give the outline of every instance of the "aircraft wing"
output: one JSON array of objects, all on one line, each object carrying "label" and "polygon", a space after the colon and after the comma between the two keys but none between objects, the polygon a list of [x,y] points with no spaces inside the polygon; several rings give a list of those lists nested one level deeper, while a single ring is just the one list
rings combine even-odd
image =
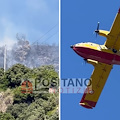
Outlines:
[{"label": "aircraft wing", "polygon": [[92,92],[89,91],[89,88],[90,86],[87,86],[86,90],[88,90],[88,91],[85,92],[80,102],[80,106],[81,105],[86,108],[93,109],[91,108],[95,107],[96,104],[98,100],[104,86],[111,70],[112,69],[112,65],[110,65],[102,63],[97,62],[96,65],[93,66],[95,67],[93,72],[91,76],[91,78],[92,84]]},{"label": "aircraft wing", "polygon": [[106,45],[107,47],[112,49],[119,50],[120,48],[120,8],[116,16],[112,26],[110,30],[110,34],[109,32],[107,39],[105,43],[105,47]]}]

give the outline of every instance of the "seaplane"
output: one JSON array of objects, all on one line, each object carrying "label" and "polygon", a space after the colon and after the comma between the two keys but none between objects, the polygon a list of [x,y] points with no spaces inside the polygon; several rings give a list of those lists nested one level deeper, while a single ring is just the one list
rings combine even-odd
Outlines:
[{"label": "seaplane", "polygon": [[[83,57],[86,62],[92,64],[94,67],[94,69],[90,78],[92,82],[92,88],[91,92],[87,92],[85,91],[82,98],[80,102],[80,105],[86,108],[91,109],[95,107],[98,100],[106,82],[111,70],[113,67],[113,65],[120,65],[120,7],[117,13],[111,28],[110,31],[103,30],[99,30],[99,22],[96,30],[95,31],[96,34],[101,36],[106,37],[106,40],[104,44],[102,45],[97,44],[89,42],[85,43],[80,43],[73,45],[71,45],[71,47],[79,56]],[[89,86],[87,86],[86,90],[89,89]]]}]

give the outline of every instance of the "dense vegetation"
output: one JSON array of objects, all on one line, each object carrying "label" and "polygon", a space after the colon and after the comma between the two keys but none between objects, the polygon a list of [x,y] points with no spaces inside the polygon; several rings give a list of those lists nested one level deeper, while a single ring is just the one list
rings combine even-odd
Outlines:
[{"label": "dense vegetation", "polygon": [[[15,64],[17,65],[14,65],[10,68],[4,73],[4,71],[1,67],[0,72],[0,116],[0,120],[58,120],[59,118],[58,113],[58,103],[59,105],[58,93],[50,93],[48,92],[50,87],[53,87],[57,89],[58,84],[58,73],[56,72],[55,71],[53,66],[42,66],[38,68],[35,68],[31,69],[20,64]],[[33,84],[33,87],[36,80],[39,83],[44,80],[48,80],[50,84],[50,85],[45,88],[40,88],[39,91],[31,93],[21,93],[21,82],[28,80]],[[54,84],[51,84],[51,80],[55,81],[54,82]]]}]

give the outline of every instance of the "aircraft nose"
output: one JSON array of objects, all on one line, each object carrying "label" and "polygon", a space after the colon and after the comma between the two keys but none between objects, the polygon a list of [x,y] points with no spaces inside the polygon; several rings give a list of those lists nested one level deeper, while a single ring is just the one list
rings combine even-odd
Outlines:
[{"label": "aircraft nose", "polygon": [[73,48],[73,45],[69,46],[72,48]]}]

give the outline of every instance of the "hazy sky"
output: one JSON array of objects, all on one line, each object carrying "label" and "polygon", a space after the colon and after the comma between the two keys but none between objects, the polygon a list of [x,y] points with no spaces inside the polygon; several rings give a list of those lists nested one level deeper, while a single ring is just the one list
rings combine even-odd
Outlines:
[{"label": "hazy sky", "polygon": [[[59,1],[57,0],[0,0],[0,45],[7,44],[10,46],[16,41],[16,35],[17,33],[21,34],[25,34],[27,41],[28,39],[31,43],[37,40],[38,40],[39,43],[41,43],[45,41],[47,43],[54,43],[54,42],[58,44],[58,33],[59,7]],[[53,26],[54,26],[56,27],[53,28]],[[54,29],[50,30],[52,28]],[[45,35],[44,36],[44,37],[41,36]]]}]

